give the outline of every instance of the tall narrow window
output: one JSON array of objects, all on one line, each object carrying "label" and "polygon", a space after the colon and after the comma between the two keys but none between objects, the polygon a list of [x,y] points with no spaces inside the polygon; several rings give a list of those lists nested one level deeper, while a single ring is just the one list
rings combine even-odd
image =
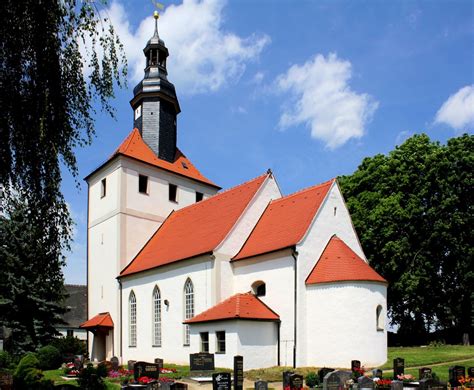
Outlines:
[{"label": "tall narrow window", "polygon": [[177,202],[177,185],[171,184],[170,182],[169,187],[169,201],[176,202]]},{"label": "tall narrow window", "polygon": [[225,335],[225,331],[216,331],[216,341],[217,343],[216,348],[216,352],[224,354],[226,351]]},{"label": "tall narrow window", "polygon": [[142,112],[142,108],[140,104],[135,110],[135,120],[139,118],[140,117],[141,117]]},{"label": "tall narrow window", "polygon": [[376,327],[377,331],[383,331],[384,329],[384,322],[382,306],[380,305],[378,305],[376,309]]},{"label": "tall narrow window", "polygon": [[203,200],[203,193],[200,192],[196,192],[196,202],[199,202]]},{"label": "tall narrow window", "polygon": [[147,194],[148,192],[148,176],[143,175],[139,175],[139,192],[142,193]]},{"label": "tall narrow window", "polygon": [[101,198],[105,197],[106,195],[106,178],[105,178],[101,180]]},{"label": "tall narrow window", "polygon": [[133,290],[130,294],[129,299],[129,346],[132,347],[136,347],[137,343],[137,315],[136,298],[134,293]]},{"label": "tall narrow window", "polygon": [[[194,317],[194,292],[193,285],[192,281],[188,278],[185,283],[184,290],[184,302],[185,306],[184,315],[184,319],[186,320]],[[190,332],[189,325],[185,323],[184,328],[184,345],[189,346],[190,342]]]},{"label": "tall narrow window", "polygon": [[155,286],[153,293],[153,304],[152,308],[153,318],[153,346],[161,347],[162,338],[161,335],[161,295],[158,286]]},{"label": "tall narrow window", "polygon": [[209,351],[209,333],[207,332],[202,332],[200,333],[201,343],[201,352],[205,352],[208,353]]}]

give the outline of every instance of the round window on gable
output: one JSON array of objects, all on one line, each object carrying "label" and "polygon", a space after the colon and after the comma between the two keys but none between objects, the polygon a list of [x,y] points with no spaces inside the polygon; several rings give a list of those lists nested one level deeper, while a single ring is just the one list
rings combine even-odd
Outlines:
[{"label": "round window on gable", "polygon": [[252,293],[256,296],[265,296],[266,294],[266,286],[264,282],[262,281],[257,281],[252,284]]}]

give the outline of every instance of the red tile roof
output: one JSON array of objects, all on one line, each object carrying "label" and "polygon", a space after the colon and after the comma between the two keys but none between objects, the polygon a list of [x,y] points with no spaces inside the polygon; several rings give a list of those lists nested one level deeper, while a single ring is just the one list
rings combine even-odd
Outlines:
[{"label": "red tile roof", "polygon": [[207,199],[171,213],[168,217],[134,259],[121,273],[121,276],[125,276],[171,263],[211,252],[222,242],[264,182],[269,174],[265,174],[233,188],[217,194]]},{"label": "red tile roof", "polygon": [[115,151],[108,160],[110,160],[118,155],[123,155],[177,174],[183,176],[190,178],[220,189],[221,188],[201,174],[198,170],[182,152],[177,148],[175,159],[173,163],[160,159],[156,155],[143,140],[137,128],[135,128]]},{"label": "red tile roof", "polygon": [[250,293],[241,293],[232,296],[218,304],[188,320],[184,322],[189,324],[222,320],[235,319],[277,321],[281,318],[257,297]]},{"label": "red tile roof", "polygon": [[279,199],[272,201],[264,212],[254,229],[239,252],[233,259],[233,261],[242,259],[297,245],[304,236],[327,194],[335,180],[334,179],[327,182],[309,188]]},{"label": "red tile roof", "polygon": [[334,235],[329,241],[318,261],[306,280],[306,284],[313,284],[344,281],[370,281],[387,283],[387,281],[381,276],[367,263],[361,258],[345,243],[341,239]]},{"label": "red tile roof", "polygon": [[100,313],[87,321],[80,325],[80,328],[95,328],[99,327],[108,328],[113,328],[114,324],[110,315],[108,312],[103,312],[105,313]]}]

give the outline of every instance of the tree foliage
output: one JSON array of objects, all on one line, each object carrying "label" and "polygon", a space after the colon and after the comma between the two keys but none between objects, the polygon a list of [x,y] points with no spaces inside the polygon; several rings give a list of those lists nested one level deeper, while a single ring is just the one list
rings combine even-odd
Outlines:
[{"label": "tree foliage", "polygon": [[1,42],[0,47],[0,82],[2,86],[0,130],[0,185],[4,186],[3,214],[0,220],[2,274],[0,278],[0,324],[13,329],[16,352],[34,349],[48,340],[54,333],[53,323],[60,311],[58,307],[63,297],[61,265],[64,265],[64,253],[69,247],[72,223],[66,203],[60,189],[62,163],[76,177],[77,169],[74,148],[89,144],[94,134],[94,108],[96,104],[113,116],[113,110],[108,101],[114,96],[114,87],[124,81],[126,65],[122,47],[111,25],[98,8],[104,2],[71,0],[4,0],[0,17]]},{"label": "tree foliage", "polygon": [[425,134],[413,136],[387,155],[378,155],[365,159],[353,174],[340,178],[340,183],[363,247],[370,264],[389,281],[388,297],[389,311],[392,323],[400,326],[400,333],[409,333],[420,341],[430,331],[443,329],[457,331],[459,343],[462,334],[472,332],[471,314],[473,309],[471,292],[474,285],[473,208],[474,136],[466,134],[460,137],[450,139],[445,146],[431,140]]}]

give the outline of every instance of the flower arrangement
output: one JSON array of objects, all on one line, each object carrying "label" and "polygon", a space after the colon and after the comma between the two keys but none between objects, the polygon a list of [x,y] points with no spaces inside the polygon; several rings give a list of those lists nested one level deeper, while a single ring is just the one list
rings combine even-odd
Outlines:
[{"label": "flower arrangement", "polygon": [[458,382],[461,384],[462,388],[473,388],[474,386],[474,377],[470,377],[468,376],[464,377],[462,376],[458,378]]},{"label": "flower arrangement", "polygon": [[352,371],[352,380],[356,383],[359,377],[364,376],[366,372],[365,371],[364,367],[359,367],[361,368],[354,368]]},{"label": "flower arrangement", "polygon": [[178,371],[174,368],[160,368],[160,373],[162,374],[166,374],[175,373]]},{"label": "flower arrangement", "polygon": [[148,384],[154,381],[155,380],[151,378],[146,376],[143,376],[138,378],[138,383],[143,384]]},{"label": "flower arrangement", "polygon": [[387,388],[391,386],[392,380],[388,379],[376,378],[374,378],[374,382],[377,388]]},{"label": "flower arrangement", "polygon": [[79,372],[75,367],[74,363],[70,362],[71,363],[67,363],[64,368],[64,374],[69,377],[74,377],[78,376]]},{"label": "flower arrangement", "polygon": [[397,379],[402,382],[407,383],[415,381],[415,377],[413,375],[407,374],[400,374],[402,375],[397,375]]},{"label": "flower arrangement", "polygon": [[174,379],[164,376],[160,376],[158,380],[161,383],[170,383],[174,382]]}]

